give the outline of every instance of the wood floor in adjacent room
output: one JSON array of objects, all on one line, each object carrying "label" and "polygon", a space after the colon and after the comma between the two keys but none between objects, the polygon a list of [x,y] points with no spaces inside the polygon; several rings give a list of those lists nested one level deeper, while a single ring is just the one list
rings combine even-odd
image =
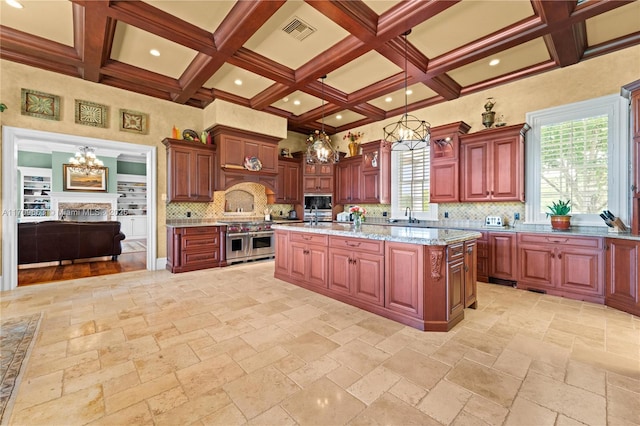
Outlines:
[{"label": "wood floor in adjacent room", "polygon": [[19,267],[18,272],[18,286],[24,286],[64,280],[74,279],[136,271],[146,269],[146,251],[120,254],[115,262],[109,257],[102,258],[108,260],[85,260],[75,261],[74,263],[66,262],[62,265],[56,265],[37,267],[29,267],[27,268]]}]

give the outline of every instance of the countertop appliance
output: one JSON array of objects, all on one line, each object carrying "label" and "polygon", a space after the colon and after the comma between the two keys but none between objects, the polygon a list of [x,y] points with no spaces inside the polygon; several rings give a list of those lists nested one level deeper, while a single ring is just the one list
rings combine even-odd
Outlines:
[{"label": "countertop appliance", "polygon": [[275,243],[274,232],[271,228],[271,222],[223,222],[227,227],[225,246],[226,250],[226,260],[228,264],[259,259],[273,258],[275,255]]}]

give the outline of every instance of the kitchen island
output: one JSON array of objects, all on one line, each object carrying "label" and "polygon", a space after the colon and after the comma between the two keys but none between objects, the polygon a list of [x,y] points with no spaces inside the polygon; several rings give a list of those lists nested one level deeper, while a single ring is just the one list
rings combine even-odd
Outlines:
[{"label": "kitchen island", "polygon": [[363,225],[361,230],[354,230],[351,224],[322,223],[314,226],[305,224],[273,225],[275,232],[275,277],[324,295],[421,330],[430,331],[448,331],[463,319],[465,307],[476,307],[476,279],[477,257],[475,241],[481,234],[477,232],[441,229],[410,228]]}]

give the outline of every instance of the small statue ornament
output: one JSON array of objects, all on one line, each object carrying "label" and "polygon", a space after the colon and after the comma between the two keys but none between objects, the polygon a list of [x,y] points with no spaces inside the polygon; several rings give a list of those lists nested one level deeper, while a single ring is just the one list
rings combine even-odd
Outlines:
[{"label": "small statue ornament", "polygon": [[495,113],[492,109],[496,103],[494,99],[490,97],[491,98],[487,98],[487,101],[484,106],[485,110],[482,114],[482,122],[485,128],[489,128],[493,125],[495,118]]}]

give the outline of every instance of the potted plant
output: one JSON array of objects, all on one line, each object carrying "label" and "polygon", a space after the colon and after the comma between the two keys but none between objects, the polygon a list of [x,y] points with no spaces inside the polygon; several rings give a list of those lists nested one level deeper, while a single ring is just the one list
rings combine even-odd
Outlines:
[{"label": "potted plant", "polygon": [[557,230],[568,230],[570,227],[570,222],[571,216],[567,214],[571,211],[570,200],[562,201],[564,200],[558,200],[557,202],[553,201],[551,205],[547,206],[549,211],[545,214],[551,218],[551,223],[552,229]]}]

